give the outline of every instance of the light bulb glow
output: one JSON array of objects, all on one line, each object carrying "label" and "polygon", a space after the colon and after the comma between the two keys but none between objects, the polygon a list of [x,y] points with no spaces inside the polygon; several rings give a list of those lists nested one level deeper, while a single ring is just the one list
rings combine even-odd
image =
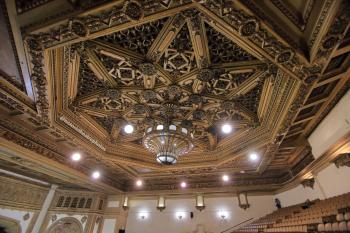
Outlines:
[{"label": "light bulb glow", "polygon": [[142,180],[138,180],[137,179],[136,184],[138,187],[142,186],[143,183]]},{"label": "light bulb glow", "polygon": [[180,184],[182,188],[186,188],[187,186],[186,182],[181,182],[181,184]]},{"label": "light bulb glow", "polygon": [[92,174],[92,178],[96,179],[100,178],[100,172],[98,171],[94,171]]},{"label": "light bulb glow", "polygon": [[79,161],[81,158],[81,154],[77,152],[75,153],[73,153],[71,157],[72,160],[75,161]]},{"label": "light bulb glow", "polygon": [[134,127],[130,124],[126,124],[128,125],[125,125],[124,129],[125,133],[129,134],[133,133],[134,129]]},{"label": "light bulb glow", "polygon": [[255,161],[258,159],[258,155],[255,153],[251,153],[249,156],[250,160]]},{"label": "light bulb glow", "polygon": [[227,175],[223,175],[222,178],[222,180],[226,182],[229,181],[229,176]]},{"label": "light bulb glow", "polygon": [[221,129],[223,133],[228,134],[232,132],[232,126],[229,124],[226,124],[222,125]]}]

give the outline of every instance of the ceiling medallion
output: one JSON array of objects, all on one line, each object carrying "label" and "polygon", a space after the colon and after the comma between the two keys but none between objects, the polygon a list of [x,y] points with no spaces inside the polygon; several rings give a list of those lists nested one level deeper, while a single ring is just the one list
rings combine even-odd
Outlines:
[{"label": "ceiling medallion", "polygon": [[143,144],[146,149],[151,152],[156,154],[156,158],[159,163],[166,165],[171,165],[175,164],[180,156],[186,154],[192,150],[194,146],[192,140],[193,136],[188,127],[187,129],[184,124],[179,125],[172,123],[169,124],[157,124],[147,128],[143,140]]}]

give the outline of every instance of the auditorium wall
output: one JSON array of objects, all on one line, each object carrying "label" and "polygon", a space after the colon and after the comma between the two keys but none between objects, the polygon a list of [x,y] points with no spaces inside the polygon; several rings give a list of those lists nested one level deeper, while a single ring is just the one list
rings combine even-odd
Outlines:
[{"label": "auditorium wall", "polygon": [[[161,212],[156,209],[157,201],[155,196],[153,199],[131,199],[126,228],[126,233],[139,233],[141,228],[143,233],[165,232],[170,233],[217,233],[229,228],[243,221],[259,217],[271,212],[275,209],[272,196],[247,196],[251,207],[246,210],[241,209],[238,205],[238,197],[228,196],[226,197],[209,197],[205,198],[206,209],[200,211],[195,208],[195,197],[187,198],[171,198],[166,199],[166,209]],[[191,212],[193,212],[193,218],[191,218]]]}]

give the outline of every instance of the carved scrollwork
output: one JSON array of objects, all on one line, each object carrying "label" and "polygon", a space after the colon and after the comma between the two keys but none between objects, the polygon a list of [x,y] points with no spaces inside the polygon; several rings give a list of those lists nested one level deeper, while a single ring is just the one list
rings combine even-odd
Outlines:
[{"label": "carved scrollwork", "polygon": [[123,11],[124,13],[130,20],[137,21],[143,18],[144,14],[144,12],[140,3],[136,1],[126,1],[125,5],[124,3]]},{"label": "carved scrollwork", "polygon": [[276,56],[276,61],[279,63],[286,63],[292,60],[292,59],[294,55],[294,53],[290,50],[286,50],[282,52]]},{"label": "carved scrollwork", "polygon": [[254,35],[259,29],[259,25],[257,21],[253,19],[249,20],[248,20],[242,24],[239,28],[239,33],[244,37],[249,37]]}]

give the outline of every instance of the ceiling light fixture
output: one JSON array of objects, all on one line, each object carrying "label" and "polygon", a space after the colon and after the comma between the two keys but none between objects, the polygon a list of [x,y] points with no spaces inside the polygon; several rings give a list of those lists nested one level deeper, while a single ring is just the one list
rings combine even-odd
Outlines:
[{"label": "ceiling light fixture", "polygon": [[81,158],[81,154],[77,152],[75,153],[73,153],[71,157],[72,160],[75,161],[79,161]]},{"label": "ceiling light fixture", "polygon": [[182,188],[186,188],[187,186],[186,182],[181,182],[181,184],[180,184]]},{"label": "ceiling light fixture", "polygon": [[232,132],[232,126],[229,124],[226,124],[222,125],[221,129],[223,133],[228,134]]},{"label": "ceiling light fixture", "polygon": [[100,178],[100,172],[98,171],[94,171],[92,174],[92,178],[96,179]]},{"label": "ceiling light fixture", "polygon": [[147,128],[143,140],[143,144],[145,148],[151,152],[156,154],[156,158],[159,163],[166,165],[171,165],[175,164],[180,156],[186,154],[192,150],[194,146],[192,142],[193,137],[188,128],[171,123],[169,124],[158,124]]},{"label": "ceiling light fixture", "polygon": [[128,124],[126,125],[125,125],[124,129],[125,133],[129,134],[133,133],[134,129],[133,125],[129,124]]},{"label": "ceiling light fixture", "polygon": [[138,187],[142,186],[143,183],[142,180],[138,180],[137,179],[136,184]]},{"label": "ceiling light fixture", "polygon": [[250,160],[255,161],[258,159],[258,155],[255,153],[251,153],[249,156]]},{"label": "ceiling light fixture", "polygon": [[229,176],[227,175],[223,175],[222,177],[223,181],[227,182],[228,180],[229,182]]}]

